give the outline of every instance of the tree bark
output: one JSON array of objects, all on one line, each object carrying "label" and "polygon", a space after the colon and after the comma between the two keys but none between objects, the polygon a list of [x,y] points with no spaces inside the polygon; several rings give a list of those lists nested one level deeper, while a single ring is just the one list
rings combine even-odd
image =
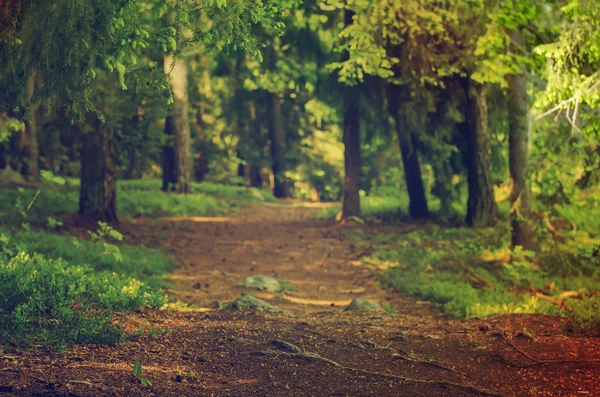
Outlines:
[{"label": "tree bark", "polygon": [[455,215],[452,205],[454,196],[454,188],[452,184],[452,179],[453,175],[449,160],[447,159],[437,159],[432,162],[432,166],[434,174],[435,182],[432,188],[432,194],[439,198],[440,202],[440,215],[446,217],[450,217]]},{"label": "tree bark", "polygon": [[107,222],[117,222],[116,203],[115,158],[116,152],[114,132],[99,120],[95,120],[94,125],[94,130],[88,133],[82,133],[81,164],[81,179],[79,209],[79,215],[88,219]]},{"label": "tree bark", "polygon": [[170,73],[170,84],[174,102],[171,106],[171,111],[165,122],[165,133],[172,138],[172,145],[165,147],[163,154],[163,190],[173,190],[179,193],[189,193],[191,176],[191,134],[189,118],[188,75],[186,62],[184,58],[176,58],[172,55],[165,55],[164,60],[164,68],[166,73]]},{"label": "tree bark", "polygon": [[345,98],[345,105],[343,127],[344,161],[344,167],[345,173],[344,177],[343,192],[342,219],[348,219],[353,216],[359,218],[361,214],[360,207],[360,192],[361,170],[361,154],[360,113],[358,104],[359,98],[358,90],[350,88],[347,91]]},{"label": "tree bark", "polygon": [[402,92],[398,86],[393,85],[389,89],[389,101],[390,111],[394,119],[403,163],[404,174],[410,201],[409,206],[409,213],[412,218],[421,219],[430,217],[421,171],[413,133],[408,127],[408,123],[403,122],[403,119],[400,113],[400,105]]},{"label": "tree bark", "polygon": [[462,83],[466,97],[466,113],[465,132],[467,148],[466,155],[468,194],[466,222],[469,226],[476,228],[489,227],[495,225],[497,220],[497,206],[495,200],[493,186],[490,173],[490,142],[487,112],[487,103],[483,85],[473,82],[468,78],[463,78]]},{"label": "tree bark", "polygon": [[35,181],[39,181],[39,151],[37,137],[37,125],[36,121],[37,117],[37,110],[38,106],[33,104],[32,99],[34,94],[36,79],[36,74],[35,72],[30,75],[27,83],[26,96],[26,105],[30,112],[29,116],[25,121],[25,126],[22,132],[22,152],[24,160],[24,166],[21,173]]},{"label": "tree bark", "polygon": [[[511,181],[511,191],[510,195],[511,209],[510,213],[512,230],[511,239],[511,247],[520,246],[526,249],[535,249],[533,230],[529,222],[531,213],[530,192],[527,182],[529,153],[527,85],[527,80],[524,68],[520,66],[522,72],[507,76],[508,90],[507,101],[508,105],[509,133],[508,139],[509,145],[509,169]],[[509,34],[511,42],[523,49],[525,45],[525,39],[521,30],[511,30]]]},{"label": "tree bark", "polygon": [[282,119],[281,108],[281,100],[277,94],[272,93],[268,93],[270,111],[269,120],[269,128],[271,144],[272,168],[274,179],[273,193],[276,198],[285,198],[290,196],[287,178],[285,175],[286,134]]},{"label": "tree bark", "polygon": [[[342,220],[361,216],[360,203],[361,161],[361,151],[360,111],[359,107],[360,97],[360,89],[356,87],[345,87],[346,94],[344,98],[343,142],[344,146],[344,169],[342,215]],[[344,14],[345,26],[350,26],[353,22],[354,13],[346,8]],[[345,54],[345,58],[348,58],[348,54]]]}]

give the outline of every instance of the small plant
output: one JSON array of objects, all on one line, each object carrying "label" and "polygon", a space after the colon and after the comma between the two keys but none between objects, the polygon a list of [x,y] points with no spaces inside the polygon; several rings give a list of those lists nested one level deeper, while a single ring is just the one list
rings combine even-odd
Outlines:
[{"label": "small plant", "polygon": [[134,366],[133,369],[133,373],[135,377],[142,385],[146,386],[150,386],[152,385],[150,381],[146,378],[141,376],[142,369],[142,365],[140,361],[137,361]]},{"label": "small plant", "polygon": [[389,303],[390,302],[385,302],[387,303],[383,306],[383,310],[388,313],[391,314],[397,314],[398,312],[398,310],[392,307]]},{"label": "small plant", "polygon": [[51,217],[48,217],[47,220],[47,227],[50,229],[56,229],[62,226],[63,226],[63,222]]},{"label": "small plant", "polygon": [[166,336],[170,331],[161,327],[151,327],[148,332],[148,335],[151,337]]},{"label": "small plant", "polygon": [[283,279],[279,279],[280,290],[283,291],[297,291],[297,288],[294,286],[290,284],[285,280]]},{"label": "small plant", "polygon": [[104,251],[99,254],[99,256],[108,255],[112,255],[115,259],[119,263],[123,261],[123,257],[119,248],[119,247],[114,244],[107,242],[108,238],[118,241],[122,241],[123,235],[113,228],[104,222],[98,222],[100,228],[95,232],[88,231],[89,235],[90,235],[93,242],[100,244],[104,247]]}]

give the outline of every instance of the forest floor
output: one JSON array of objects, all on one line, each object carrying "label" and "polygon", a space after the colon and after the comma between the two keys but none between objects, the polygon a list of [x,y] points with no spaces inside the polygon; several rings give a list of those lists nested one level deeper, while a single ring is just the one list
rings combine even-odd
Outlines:
[{"label": "forest floor", "polygon": [[[401,233],[415,230],[419,224],[399,223],[388,225],[343,225],[313,218],[318,206],[290,203],[256,204],[231,218],[165,218],[157,220],[138,219],[118,226],[128,243],[166,249],[179,266],[168,278],[171,295],[191,305],[187,310],[140,311],[119,320],[130,333],[141,327],[147,331],[117,346],[77,345],[58,352],[0,348],[0,395],[43,396],[449,396],[600,396],[600,339],[564,334],[564,319],[539,315],[506,315],[467,321],[452,320],[438,311],[434,306],[383,288],[371,269],[359,260],[362,254],[345,232],[351,228],[362,228],[369,233]],[[289,316],[260,312],[228,312],[216,310],[220,303],[233,300],[248,291],[236,286],[245,277],[259,274],[284,280],[289,287],[281,293],[253,292],[254,296],[294,314]],[[354,298],[366,299],[398,309],[398,313],[376,312],[343,312],[344,307]],[[142,362],[141,376],[152,384],[144,385],[132,374],[135,362]]]}]

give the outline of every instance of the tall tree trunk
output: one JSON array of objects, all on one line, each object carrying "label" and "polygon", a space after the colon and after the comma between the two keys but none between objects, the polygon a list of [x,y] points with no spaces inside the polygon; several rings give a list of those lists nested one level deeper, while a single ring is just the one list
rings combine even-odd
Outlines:
[{"label": "tall tree trunk", "polygon": [[429,210],[420,168],[418,155],[412,131],[408,127],[408,123],[403,122],[403,118],[400,113],[400,105],[402,92],[398,86],[390,86],[388,96],[389,100],[390,112],[394,118],[403,164],[404,174],[410,201],[409,206],[409,212],[411,217],[419,219],[429,217]]},{"label": "tall tree trunk", "polygon": [[343,194],[342,219],[348,219],[353,216],[359,218],[361,214],[360,207],[360,194],[361,168],[361,140],[360,127],[359,94],[357,88],[349,88],[346,93],[343,125],[344,167],[345,172],[343,186]]},{"label": "tall tree trunk", "polygon": [[490,173],[490,140],[487,113],[487,103],[483,85],[472,81],[468,78],[463,78],[462,82],[466,97],[466,116],[465,131],[467,147],[466,157],[467,169],[468,193],[466,223],[470,226],[476,228],[490,227],[496,224],[497,218],[497,206],[495,200],[493,186]]},{"label": "tall tree trunk", "polygon": [[25,122],[25,126],[22,132],[22,151],[25,162],[22,172],[22,174],[30,178],[35,181],[39,180],[39,151],[37,137],[37,125],[36,121],[38,114],[37,110],[38,106],[33,104],[32,99],[34,94],[36,79],[36,74],[34,71],[30,76],[27,83],[26,96],[26,105],[30,112],[29,116]]},{"label": "tall tree trunk", "polygon": [[117,222],[116,203],[116,193],[115,160],[116,152],[114,132],[99,120],[95,120],[94,125],[94,130],[87,133],[82,133],[81,164],[81,179],[79,209],[79,215],[85,218],[107,222]]},{"label": "tall tree trunk", "polygon": [[[351,217],[360,217],[361,213],[360,206],[361,159],[361,151],[360,112],[359,108],[360,96],[360,89],[357,87],[345,87],[344,106],[343,134],[344,154],[344,169],[345,173],[343,183],[342,221]],[[345,26],[350,26],[353,22],[354,13],[346,8],[344,14]],[[349,54],[345,54],[346,59]]]},{"label": "tall tree trunk", "polygon": [[[530,223],[531,204],[529,187],[527,181],[529,154],[527,86],[527,80],[524,68],[521,65],[521,73],[507,76],[508,88],[508,96],[507,101],[508,105],[509,131],[509,167],[511,182],[511,192],[510,196],[511,208],[511,224],[512,228],[511,245],[514,247],[519,245],[526,249],[535,249],[534,237]],[[509,32],[511,43],[521,48],[525,48],[525,41],[522,31],[517,29]]]},{"label": "tall tree trunk", "polygon": [[171,106],[170,115],[166,118],[165,127],[165,133],[172,138],[172,148],[166,147],[163,154],[163,190],[170,190],[170,184],[175,184],[174,190],[179,193],[187,193],[190,191],[191,169],[191,134],[189,118],[188,79],[188,75],[186,61],[184,58],[176,58],[172,55],[166,55],[164,58],[164,68],[166,73],[170,73],[170,84],[174,102]]},{"label": "tall tree trunk", "polygon": [[276,198],[285,198],[290,196],[287,178],[285,175],[286,134],[282,119],[281,108],[281,100],[277,94],[272,93],[268,93],[269,105],[270,110],[269,119],[269,128],[271,144],[272,168],[274,179],[274,184],[273,193]]},{"label": "tall tree trunk", "polygon": [[447,217],[455,216],[452,205],[454,196],[454,188],[452,184],[452,179],[453,175],[449,160],[441,158],[443,159],[434,159],[432,165],[435,181],[434,185],[432,188],[432,194],[439,198],[440,202],[440,215]]}]

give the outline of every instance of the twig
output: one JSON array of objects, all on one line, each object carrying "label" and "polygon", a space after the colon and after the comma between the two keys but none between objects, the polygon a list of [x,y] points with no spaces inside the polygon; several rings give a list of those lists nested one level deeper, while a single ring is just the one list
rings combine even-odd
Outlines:
[{"label": "twig", "polygon": [[[579,100],[579,96],[575,96],[561,102],[557,105],[549,110],[535,117],[534,120],[538,120],[551,114],[557,111],[557,110],[561,110],[564,105],[569,105],[573,102]],[[600,79],[593,84],[593,85],[583,92],[583,94],[586,94],[590,92],[596,88],[600,85]]]},{"label": "twig", "polygon": [[397,380],[402,382],[406,382],[426,384],[437,385],[445,387],[454,387],[478,393],[485,396],[504,397],[504,395],[494,391],[476,387],[470,385],[452,382],[418,379],[399,376],[360,369],[344,366],[332,360],[315,353],[305,351],[293,352],[278,351],[270,349],[262,353],[269,355],[295,357],[320,360],[332,365],[345,371],[349,371],[374,376]]}]

